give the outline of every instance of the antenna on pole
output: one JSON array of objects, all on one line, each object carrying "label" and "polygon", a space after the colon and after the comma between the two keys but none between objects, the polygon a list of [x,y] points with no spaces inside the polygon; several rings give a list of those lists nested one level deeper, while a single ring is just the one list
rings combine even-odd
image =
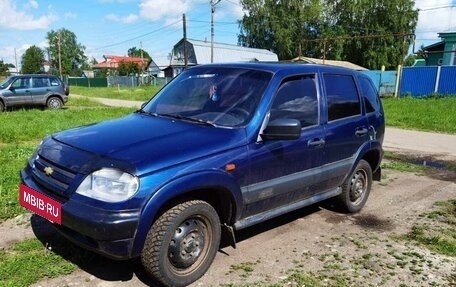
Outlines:
[{"label": "antenna on pole", "polygon": [[217,1],[211,0],[210,0],[211,10],[211,63],[213,63],[214,57],[214,21],[215,5],[216,5],[222,0],[215,0]]}]

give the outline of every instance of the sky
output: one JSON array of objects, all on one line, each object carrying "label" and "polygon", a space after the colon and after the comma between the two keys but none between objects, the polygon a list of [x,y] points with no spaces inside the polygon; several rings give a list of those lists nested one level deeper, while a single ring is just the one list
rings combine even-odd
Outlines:
[{"label": "sky", "polygon": [[[85,53],[90,59],[94,58],[99,62],[103,60],[103,55],[126,55],[129,48],[135,47],[144,49],[159,65],[166,64],[171,49],[183,36],[182,14],[186,13],[187,25],[187,38],[210,41],[211,37],[210,21],[211,17],[210,0],[34,0],[0,0],[0,59],[7,63],[20,66],[21,57],[27,48],[34,45],[44,48],[48,46],[46,35],[49,31],[64,28],[73,32],[77,36],[77,41],[86,48]],[[415,0],[415,7],[420,9],[416,37],[416,51],[422,45],[429,45],[439,41],[438,32],[456,31],[456,0]],[[220,0],[215,6],[214,20],[215,42],[237,44],[239,29],[237,22],[242,18],[243,12],[238,0]]]}]

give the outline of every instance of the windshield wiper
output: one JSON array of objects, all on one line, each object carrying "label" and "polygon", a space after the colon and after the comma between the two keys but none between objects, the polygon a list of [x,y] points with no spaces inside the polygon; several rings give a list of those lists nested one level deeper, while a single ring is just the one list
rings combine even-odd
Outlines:
[{"label": "windshield wiper", "polygon": [[202,119],[184,116],[177,114],[155,114],[153,115],[158,116],[176,119],[186,121],[192,122],[208,126],[215,127],[216,127],[216,125],[209,121],[202,120]]}]

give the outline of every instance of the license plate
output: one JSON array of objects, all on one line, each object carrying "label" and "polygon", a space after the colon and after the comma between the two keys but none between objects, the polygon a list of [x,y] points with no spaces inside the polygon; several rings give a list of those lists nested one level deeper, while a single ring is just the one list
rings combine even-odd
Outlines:
[{"label": "license plate", "polygon": [[21,183],[19,187],[20,195],[19,193],[20,201],[20,205],[41,216],[45,218],[54,223],[61,224],[62,222],[62,215],[61,213],[62,209],[62,205],[58,202],[39,192]]}]

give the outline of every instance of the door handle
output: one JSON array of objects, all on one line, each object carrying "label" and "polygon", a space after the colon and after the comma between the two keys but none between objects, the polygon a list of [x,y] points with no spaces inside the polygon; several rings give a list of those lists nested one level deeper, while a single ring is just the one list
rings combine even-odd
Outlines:
[{"label": "door handle", "polygon": [[368,129],[364,127],[360,128],[357,128],[355,132],[355,135],[359,137],[364,136],[368,133]]},{"label": "door handle", "polygon": [[323,139],[316,138],[316,139],[309,140],[307,143],[308,147],[319,147],[324,145],[325,144],[325,140]]}]

